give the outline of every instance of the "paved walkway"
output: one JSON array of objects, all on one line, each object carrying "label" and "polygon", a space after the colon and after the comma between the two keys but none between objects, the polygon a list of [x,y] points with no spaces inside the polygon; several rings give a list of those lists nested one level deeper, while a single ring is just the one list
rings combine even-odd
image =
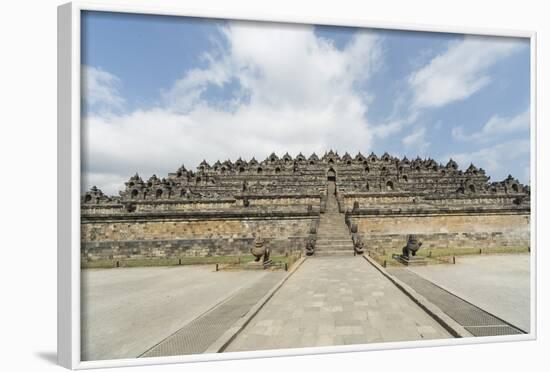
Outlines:
[{"label": "paved walkway", "polygon": [[257,280],[252,285],[242,289],[222,303],[189,323],[184,327],[143,354],[142,357],[174,356],[181,355],[203,353],[237,321],[242,317],[263,297],[279,282],[284,278],[285,272],[280,271],[278,272],[266,272],[264,276]]},{"label": "paved walkway", "polygon": [[228,347],[225,351],[237,351],[356,344],[379,342],[449,338],[449,334],[388,280],[362,258],[363,257],[320,257],[307,259]]},{"label": "paved walkway", "polygon": [[84,270],[82,274],[82,360],[95,360],[137,357],[168,337],[211,308],[240,290],[254,285],[273,273],[250,271],[233,272],[223,271],[215,272],[212,266],[189,266]]},{"label": "paved walkway", "polygon": [[464,299],[520,328],[525,332],[529,332],[530,326],[530,254],[512,254],[510,255],[488,255],[457,257],[457,265],[436,265],[410,268],[416,273]]}]

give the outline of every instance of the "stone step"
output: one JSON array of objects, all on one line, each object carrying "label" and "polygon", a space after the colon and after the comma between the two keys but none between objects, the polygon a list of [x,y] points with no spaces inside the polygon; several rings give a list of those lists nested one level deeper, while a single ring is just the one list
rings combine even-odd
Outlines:
[{"label": "stone step", "polygon": [[342,237],[342,236],[351,237],[350,233],[347,230],[333,231],[319,230],[318,234],[317,232],[317,237],[331,237],[335,236]]},{"label": "stone step", "polygon": [[340,238],[330,239],[317,239],[317,244],[322,244],[337,243],[335,244],[344,243],[350,243],[352,242],[351,238],[347,237],[338,237]]},{"label": "stone step", "polygon": [[351,244],[329,244],[327,245],[316,245],[315,248],[317,250],[346,250],[350,249],[353,250],[353,245]]},{"label": "stone step", "polygon": [[320,242],[315,243],[315,247],[317,248],[324,247],[343,247],[341,246],[349,247],[353,247],[353,243],[351,241],[347,240],[347,241],[328,242],[324,242],[318,243]]},{"label": "stone step", "polygon": [[350,234],[348,230],[340,229],[342,230],[335,230],[337,229],[326,231],[328,230],[323,230],[319,229],[318,232],[317,236],[350,236]]},{"label": "stone step", "polygon": [[324,252],[348,252],[353,253],[354,251],[353,249],[348,247],[349,248],[334,248],[320,249],[316,249],[314,254],[320,254]]},{"label": "stone step", "polygon": [[349,240],[337,240],[333,241],[329,240],[318,241],[316,242],[316,246],[321,246],[336,245],[353,244],[351,240],[347,239]]},{"label": "stone step", "polygon": [[345,232],[341,233],[329,233],[317,234],[316,240],[324,240],[331,239],[329,240],[336,239],[351,239],[351,235],[349,233]]},{"label": "stone step", "polygon": [[314,256],[333,256],[335,255],[344,256],[354,255],[354,249],[349,230],[345,222],[344,214],[339,212],[336,199],[333,195],[328,197],[327,204],[327,209],[325,213],[321,214],[317,231],[317,237]]},{"label": "stone step", "polygon": [[347,232],[330,232],[328,233],[325,232],[317,234],[316,238],[317,240],[324,239],[351,239],[351,235]]},{"label": "stone step", "polygon": [[318,236],[316,240],[318,242],[352,242],[352,240],[350,236],[346,234],[347,235],[343,235],[323,236]]},{"label": "stone step", "polygon": [[339,250],[341,251],[315,251],[314,256],[312,257],[319,256],[317,257],[328,256],[353,256],[353,250],[347,251],[349,250],[343,251]]},{"label": "stone step", "polygon": [[331,245],[323,245],[321,246],[317,245],[315,246],[315,250],[353,250],[353,245],[351,244],[333,244]]}]

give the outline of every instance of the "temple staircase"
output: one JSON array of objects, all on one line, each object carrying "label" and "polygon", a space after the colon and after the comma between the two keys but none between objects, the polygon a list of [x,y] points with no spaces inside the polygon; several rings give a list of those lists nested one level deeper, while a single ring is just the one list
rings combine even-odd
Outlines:
[{"label": "temple staircase", "polygon": [[353,255],[354,251],[350,233],[345,222],[344,213],[340,213],[339,211],[335,193],[335,181],[329,181],[328,186],[327,204],[325,212],[320,215],[319,225],[317,231],[317,239],[315,247],[315,256],[349,255]]}]

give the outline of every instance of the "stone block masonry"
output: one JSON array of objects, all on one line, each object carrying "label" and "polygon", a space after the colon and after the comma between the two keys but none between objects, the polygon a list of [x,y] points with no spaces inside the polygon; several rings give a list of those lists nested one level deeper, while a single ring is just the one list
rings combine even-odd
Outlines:
[{"label": "stone block masonry", "polygon": [[407,235],[414,233],[423,243],[422,249],[455,248],[476,248],[485,249],[506,247],[521,248],[529,248],[530,240],[529,215],[516,215],[505,214],[501,215],[473,215],[405,216],[375,217],[360,217],[351,219],[358,227],[365,237],[365,243],[370,249],[379,251],[384,250],[391,250],[400,251],[405,244]]},{"label": "stone block masonry", "polygon": [[118,241],[139,240],[196,239],[244,238],[250,237],[252,232],[266,238],[270,237],[307,236],[308,229],[312,219],[307,217],[299,218],[253,219],[249,218],[235,219],[221,219],[193,220],[177,219],[148,221],[146,216],[141,220],[114,222],[98,222],[82,224],[81,234],[84,241]]},{"label": "stone block masonry", "polygon": [[530,189],[511,176],[500,182],[490,182],[483,169],[471,165],[464,171],[451,159],[445,166],[430,159],[399,159],[388,154],[364,156],[360,153],[353,157],[346,153],[342,156],[331,150],[320,157],[313,153],[310,157],[272,154],[262,161],[256,159],[218,162],[211,165],[204,161],[193,172],[182,166],[162,179],[154,175],[145,181],[137,173],[127,181],[118,196],[108,196],[95,187],[83,195],[81,209],[82,259],[166,257],[197,255],[247,254],[254,238],[261,235],[275,254],[305,249],[308,238],[330,235],[332,230],[318,231],[332,224],[320,224],[321,216],[332,212],[333,219],[345,221],[349,230],[354,224],[367,249],[382,250],[401,249],[408,234],[417,234],[427,248],[474,248],[525,247],[529,245],[530,229]]},{"label": "stone block masonry", "polygon": [[106,222],[100,221],[82,224],[81,232],[82,240],[82,258],[88,260],[126,258],[141,258],[228,255],[248,254],[254,238],[253,234],[259,234],[266,240],[266,244],[274,254],[283,254],[302,250],[305,246],[309,228],[315,217],[308,216],[289,218],[280,217],[273,219],[266,216],[261,219],[244,218],[236,219],[195,219],[149,220],[147,215],[140,220],[124,221],[117,222],[113,221]]}]

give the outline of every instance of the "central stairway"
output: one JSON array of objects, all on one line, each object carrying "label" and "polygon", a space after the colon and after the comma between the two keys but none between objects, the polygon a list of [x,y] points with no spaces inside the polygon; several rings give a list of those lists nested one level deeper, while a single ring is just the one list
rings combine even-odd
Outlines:
[{"label": "central stairway", "polygon": [[354,251],[352,240],[347,226],[345,223],[344,213],[340,213],[339,211],[335,193],[335,181],[328,181],[328,193],[325,213],[321,213],[317,233],[317,238],[315,248],[315,256],[342,255],[353,255]]}]

